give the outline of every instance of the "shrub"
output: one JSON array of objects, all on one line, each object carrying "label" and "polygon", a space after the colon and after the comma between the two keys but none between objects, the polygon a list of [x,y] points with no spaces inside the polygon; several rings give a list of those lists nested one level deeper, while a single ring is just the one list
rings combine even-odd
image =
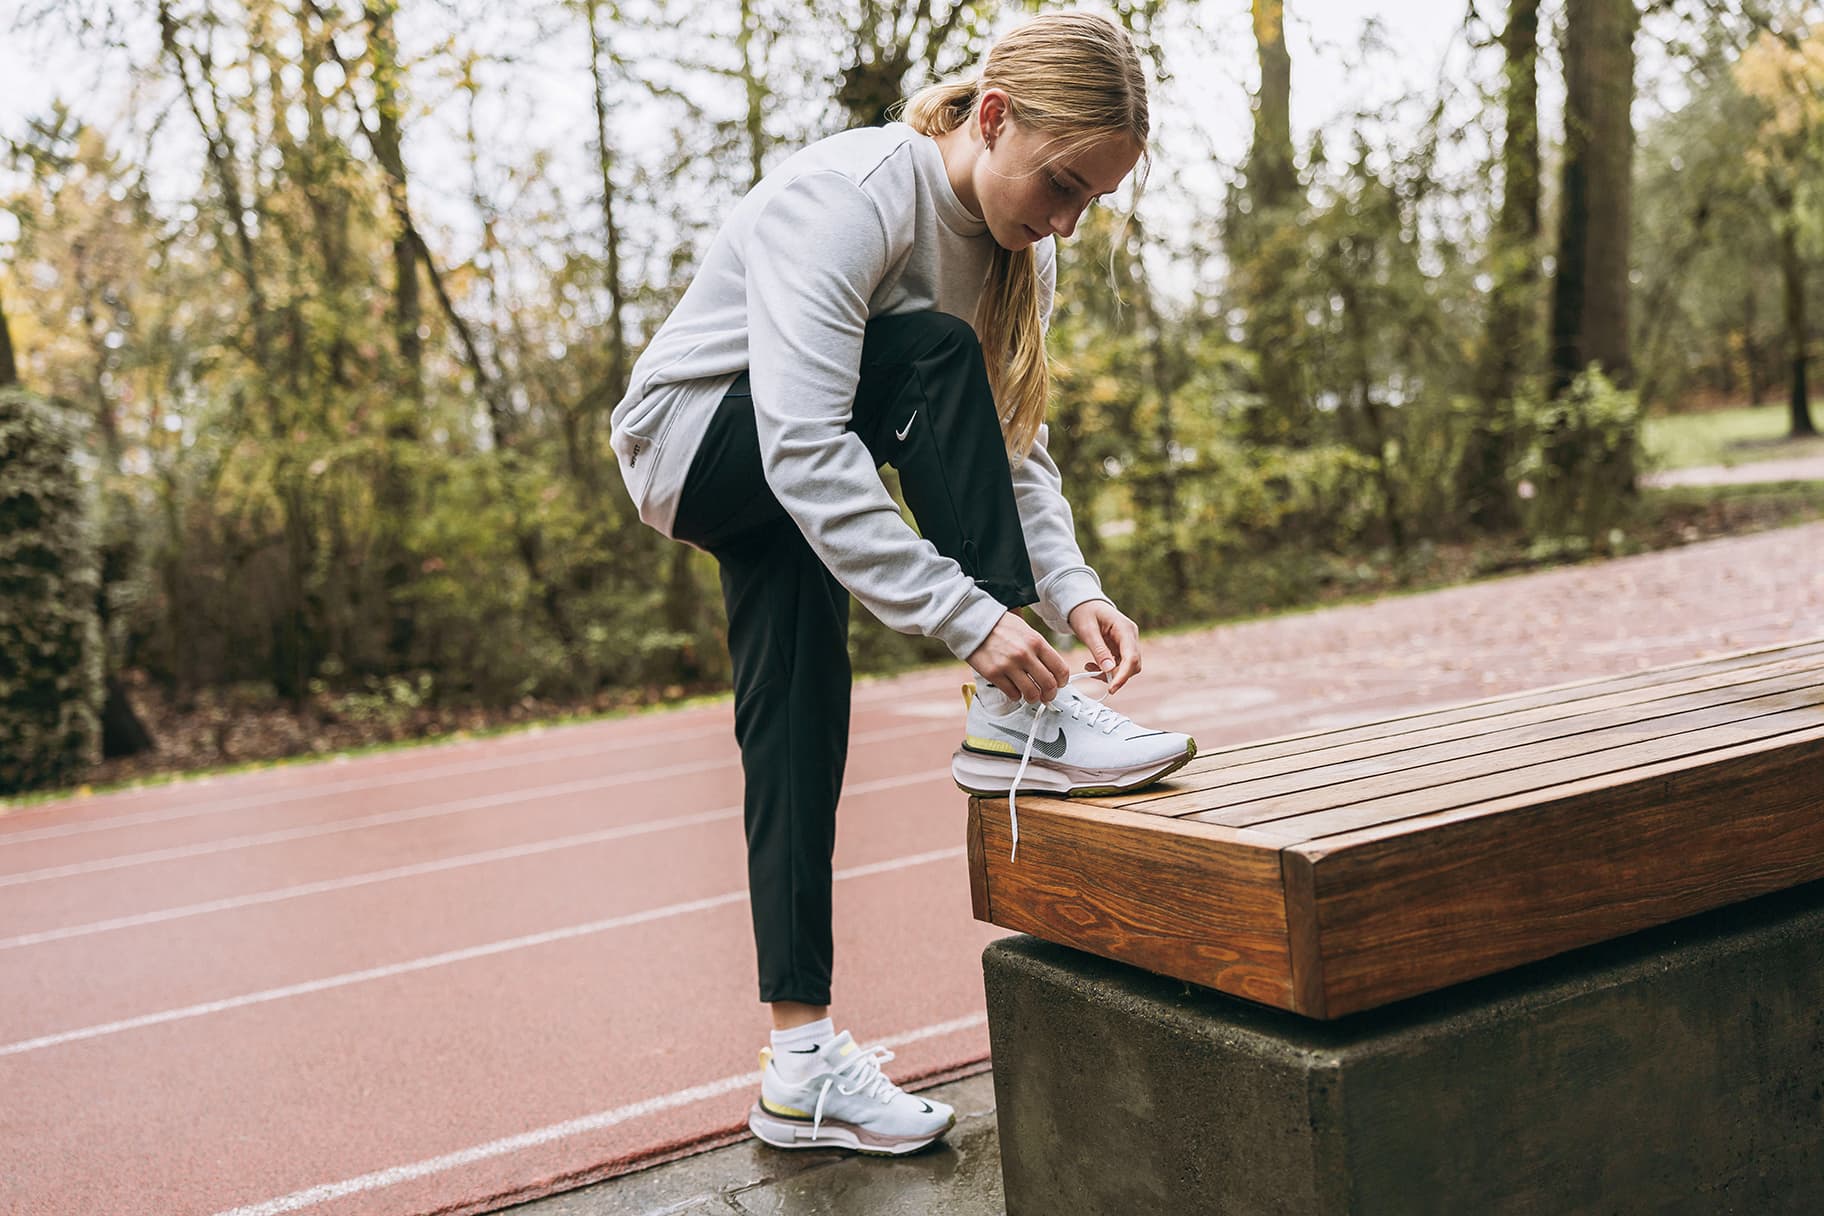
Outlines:
[{"label": "shrub", "polygon": [[1555,399],[1545,400],[1536,388],[1523,392],[1515,406],[1524,445],[1518,473],[1523,525],[1535,542],[1581,549],[1606,546],[1611,531],[1628,516],[1636,494],[1636,476],[1642,460],[1640,403],[1636,392],[1619,389],[1593,365]]},{"label": "shrub", "polygon": [[103,688],[101,644],[97,612],[98,569],[85,489],[75,463],[79,434],[71,420],[44,400],[16,390],[0,390],[0,795],[73,782],[98,759]]}]

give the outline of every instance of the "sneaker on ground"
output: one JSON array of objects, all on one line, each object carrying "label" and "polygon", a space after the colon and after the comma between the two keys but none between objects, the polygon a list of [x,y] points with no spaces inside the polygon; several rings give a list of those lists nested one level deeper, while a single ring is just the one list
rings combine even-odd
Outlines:
[{"label": "sneaker on ground", "polygon": [[1101,677],[1092,672],[1073,676],[1050,703],[1017,702],[989,686],[964,685],[967,712],[965,740],[953,755],[952,773],[958,787],[971,794],[1009,797],[1011,826],[1017,856],[1018,828],[1014,797],[1020,791],[1086,796],[1124,792],[1156,782],[1188,763],[1196,754],[1195,742],[1186,734],[1146,728],[1073,687],[1078,680]]},{"label": "sneaker on ground", "polygon": [[881,1046],[858,1047],[846,1029],[819,1048],[802,1081],[789,1076],[771,1047],[761,1048],[762,1092],[749,1114],[749,1128],[761,1141],[780,1148],[844,1147],[869,1155],[896,1156],[914,1152],[941,1138],[956,1122],[953,1107],[906,1093],[881,1073],[879,1065],[893,1059],[893,1052]]}]

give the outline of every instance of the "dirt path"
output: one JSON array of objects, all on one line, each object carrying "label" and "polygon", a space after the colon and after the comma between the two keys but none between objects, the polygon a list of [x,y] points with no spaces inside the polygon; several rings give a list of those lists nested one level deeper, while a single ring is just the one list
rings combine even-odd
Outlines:
[{"label": "dirt path", "polygon": [[1782,460],[1766,461],[1727,466],[1698,466],[1655,473],[1642,477],[1642,484],[1651,487],[1731,485],[1824,480],[1824,454]]}]

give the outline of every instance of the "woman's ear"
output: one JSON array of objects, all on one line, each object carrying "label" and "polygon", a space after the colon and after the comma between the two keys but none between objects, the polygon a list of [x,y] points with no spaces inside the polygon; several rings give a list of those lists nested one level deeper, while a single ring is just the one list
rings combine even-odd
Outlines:
[{"label": "woman's ear", "polygon": [[990,148],[1004,132],[1008,120],[1010,99],[1007,93],[998,87],[992,87],[983,91],[978,99],[976,113],[983,143]]}]

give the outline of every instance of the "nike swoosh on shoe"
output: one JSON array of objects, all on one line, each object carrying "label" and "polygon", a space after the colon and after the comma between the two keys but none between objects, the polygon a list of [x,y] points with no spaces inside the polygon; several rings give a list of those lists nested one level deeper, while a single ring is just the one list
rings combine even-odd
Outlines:
[{"label": "nike swoosh on shoe", "polygon": [[[1061,732],[1057,737],[1049,741],[1038,739],[1033,740],[1033,750],[1051,759],[1061,758],[1067,750],[1067,737]],[[995,731],[996,736],[1024,748],[1027,742],[1025,738],[1005,732]]]}]

